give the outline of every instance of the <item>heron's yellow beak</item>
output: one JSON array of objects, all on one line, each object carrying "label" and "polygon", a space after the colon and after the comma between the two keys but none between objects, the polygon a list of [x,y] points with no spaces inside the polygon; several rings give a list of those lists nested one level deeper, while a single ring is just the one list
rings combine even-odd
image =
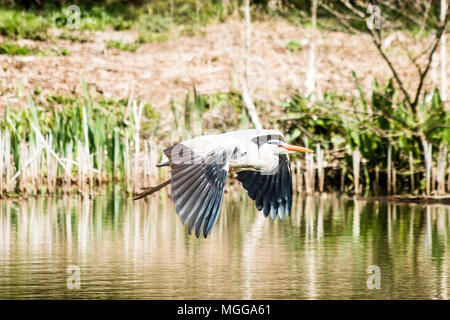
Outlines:
[{"label": "heron's yellow beak", "polygon": [[301,152],[308,153],[312,153],[313,151],[313,150],[306,148],[298,146],[286,144],[287,143],[284,143],[280,145],[280,146],[289,151]]}]

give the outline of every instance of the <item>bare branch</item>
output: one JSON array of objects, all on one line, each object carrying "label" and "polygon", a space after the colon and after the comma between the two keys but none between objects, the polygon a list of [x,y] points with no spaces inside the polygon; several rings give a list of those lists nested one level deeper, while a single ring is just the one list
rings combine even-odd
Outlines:
[{"label": "bare branch", "polygon": [[443,33],[446,28],[446,26],[448,19],[448,15],[447,13],[445,20],[444,20],[442,25],[439,29],[436,35],[434,44],[432,49],[428,57],[428,60],[427,65],[425,69],[420,76],[419,84],[417,89],[416,91],[416,95],[413,103],[411,106],[414,112],[416,112],[416,108],[418,103],[423,86],[424,80],[430,68],[433,57],[434,54],[437,48]]}]

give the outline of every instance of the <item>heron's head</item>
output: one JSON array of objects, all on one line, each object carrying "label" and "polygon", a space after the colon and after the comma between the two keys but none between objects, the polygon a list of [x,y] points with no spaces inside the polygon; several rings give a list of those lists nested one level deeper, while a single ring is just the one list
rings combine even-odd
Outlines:
[{"label": "heron's head", "polygon": [[275,139],[266,142],[263,146],[264,147],[271,151],[275,154],[282,154],[296,152],[311,153],[314,151],[313,150],[299,146],[291,145],[279,140]]}]

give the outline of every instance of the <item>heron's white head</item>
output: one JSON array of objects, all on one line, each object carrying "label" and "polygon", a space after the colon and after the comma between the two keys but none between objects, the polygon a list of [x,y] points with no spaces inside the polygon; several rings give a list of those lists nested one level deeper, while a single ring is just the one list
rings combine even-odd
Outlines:
[{"label": "heron's white head", "polygon": [[310,153],[314,152],[310,149],[298,146],[288,144],[279,140],[275,139],[268,141],[260,147],[260,152],[267,153],[271,153],[276,155],[281,154],[285,154],[295,152],[301,152]]}]

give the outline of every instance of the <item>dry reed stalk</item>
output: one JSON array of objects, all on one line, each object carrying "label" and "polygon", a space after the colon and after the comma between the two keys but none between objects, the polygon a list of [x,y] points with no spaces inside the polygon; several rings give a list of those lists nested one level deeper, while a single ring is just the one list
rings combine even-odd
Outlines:
[{"label": "dry reed stalk", "polygon": [[292,187],[293,191],[295,194],[298,193],[297,188],[297,162],[292,162],[290,166],[291,167],[291,171]]},{"label": "dry reed stalk", "polygon": [[77,140],[77,153],[76,160],[78,164],[78,189],[84,191],[85,189],[86,174],[85,170],[86,166],[85,161],[86,157],[85,156],[85,152],[82,141]]},{"label": "dry reed stalk", "polygon": [[[313,154],[308,152],[305,156],[305,170],[304,174],[305,182],[305,189],[307,194],[310,194],[314,192],[315,182],[314,161]],[[308,138],[304,136],[304,144],[308,149]]]},{"label": "dry reed stalk", "polygon": [[135,128],[134,137],[134,164],[131,171],[133,184],[132,186],[132,192],[135,193],[138,191],[139,186],[143,186],[143,181],[141,181],[142,175],[140,172],[139,160],[140,148],[140,128],[142,115],[144,104],[141,102],[138,107],[136,100],[134,100],[132,106],[132,110],[134,121],[134,130]]},{"label": "dry reed stalk", "polygon": [[159,160],[160,156],[158,151],[159,149],[155,142],[153,138],[153,136],[150,137],[149,146],[150,158],[151,172],[151,176],[152,182],[154,182],[158,181],[158,174],[159,172],[157,167],[156,166],[159,162]]},{"label": "dry reed stalk", "polygon": [[423,146],[424,150],[425,170],[426,186],[426,194],[430,196],[431,186],[431,182],[432,156],[432,144],[425,141],[422,141]]},{"label": "dry reed stalk", "polygon": [[447,164],[447,146],[441,146],[439,151],[439,155],[438,155],[436,172],[437,186],[437,193],[441,195],[445,193],[445,175]]},{"label": "dry reed stalk", "polygon": [[[58,168],[58,164],[54,157],[50,153],[49,149],[46,149],[46,156],[47,178],[47,193],[52,193],[56,192],[56,187]],[[53,137],[51,133],[46,137],[48,147],[53,145]]]},{"label": "dry reed stalk", "polygon": [[39,189],[40,191],[40,184],[42,180],[42,166],[43,168],[42,161],[43,158],[42,153],[42,147],[38,147],[36,143],[32,143],[31,145],[30,143],[30,149],[35,153],[40,154],[36,157],[36,161],[32,162],[32,165],[30,166],[33,170],[32,175],[32,184],[33,194],[37,196]]},{"label": "dry reed stalk", "polygon": [[63,192],[68,193],[71,191],[72,177],[71,173],[72,171],[73,151],[73,143],[71,140],[66,146],[65,154],[65,158],[67,159],[66,165],[63,169]]},{"label": "dry reed stalk", "polygon": [[87,192],[92,193],[94,181],[94,174],[96,171],[93,167],[93,155],[90,153],[88,145],[81,142],[81,141],[77,140],[77,154],[76,159],[77,159],[76,163],[78,167],[78,186],[79,191],[83,194],[87,194]]},{"label": "dry reed stalk", "polygon": [[393,165],[392,172],[392,186],[393,194],[396,194],[396,170],[394,166]]},{"label": "dry reed stalk", "polygon": [[131,171],[130,146],[128,134],[127,132],[125,136],[124,147],[123,157],[124,159],[124,175],[126,192],[128,193],[132,193],[131,182]]},{"label": "dry reed stalk", "polygon": [[302,168],[302,164],[301,160],[297,160],[296,163],[297,184],[297,193],[302,193],[303,191],[303,177]]},{"label": "dry reed stalk", "polygon": [[151,174],[150,153],[149,151],[150,147],[149,148],[150,143],[147,143],[145,140],[144,142],[144,149],[143,168],[143,184],[141,185],[145,185],[149,186],[151,183],[151,177],[150,179]]},{"label": "dry reed stalk", "polygon": [[7,176],[9,159],[10,159],[10,135],[8,130],[4,131],[3,133],[0,129],[0,199],[2,196],[4,190],[5,192],[5,187],[6,183],[8,180]]},{"label": "dry reed stalk", "polygon": [[355,194],[359,194],[361,192],[360,183],[359,178],[360,180],[360,170],[361,158],[361,154],[358,149],[355,149],[353,152],[352,156],[353,172],[354,181],[355,191],[354,189]]},{"label": "dry reed stalk", "polygon": [[292,184],[292,188],[294,193],[297,194],[298,192],[297,180],[298,176],[297,171],[297,160],[296,162],[292,162],[291,165]]},{"label": "dry reed stalk", "polygon": [[414,170],[413,155],[411,151],[409,153],[409,160],[410,172],[410,176],[411,192],[414,192],[415,185],[414,174]]},{"label": "dry reed stalk", "polygon": [[391,190],[392,176],[391,178],[392,172],[392,146],[390,143],[388,149],[387,169],[387,190],[388,194],[391,194]]},{"label": "dry reed stalk", "polygon": [[96,153],[97,163],[97,175],[96,175],[99,186],[102,186],[102,184],[104,180],[106,175],[105,176],[103,170],[103,166],[104,156],[103,147],[97,147]]},{"label": "dry reed stalk", "polygon": [[19,189],[22,193],[26,191],[27,189],[27,185],[31,184],[30,183],[29,181],[28,166],[23,165],[27,162],[27,161],[29,157],[28,153],[28,149],[24,140],[19,143],[19,162],[22,166],[21,170],[22,170],[21,176],[19,182]]},{"label": "dry reed stalk", "polygon": [[325,176],[324,171],[324,162],[323,160],[324,152],[321,148],[319,144],[316,145],[317,163],[317,167],[319,183],[319,191],[322,192],[323,192],[324,188],[324,180]]},{"label": "dry reed stalk", "polygon": [[18,177],[20,173],[19,190],[23,193],[27,193],[32,195],[36,195],[40,184],[42,179],[41,178],[41,148],[36,146],[36,144],[34,143],[27,144],[24,140],[19,143],[19,161],[21,169],[21,172],[16,172]]},{"label": "dry reed stalk", "polygon": [[89,193],[91,194],[93,193],[94,181],[94,176],[95,170],[93,170],[94,166],[94,155],[89,153],[89,150],[87,150],[87,167],[88,181]]}]

